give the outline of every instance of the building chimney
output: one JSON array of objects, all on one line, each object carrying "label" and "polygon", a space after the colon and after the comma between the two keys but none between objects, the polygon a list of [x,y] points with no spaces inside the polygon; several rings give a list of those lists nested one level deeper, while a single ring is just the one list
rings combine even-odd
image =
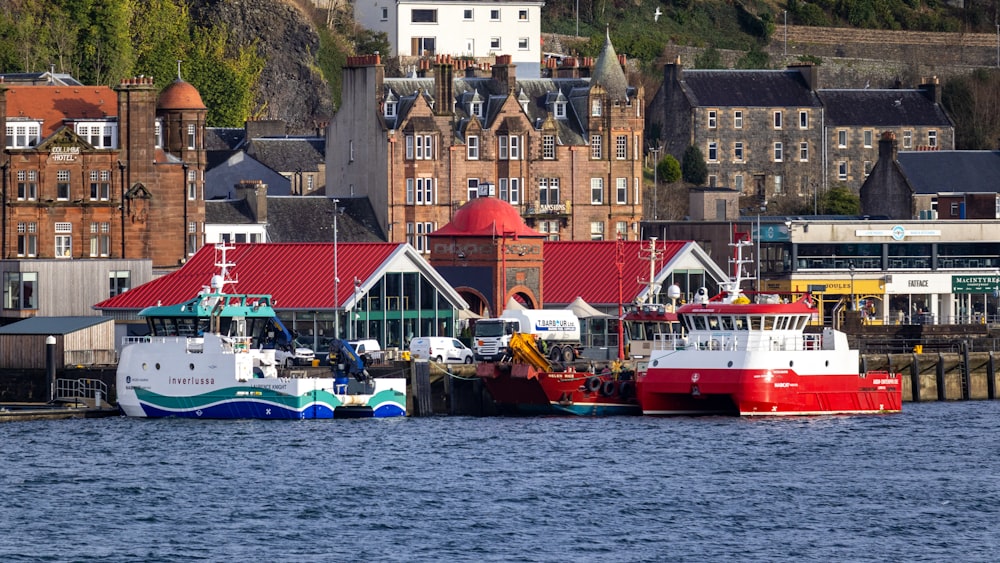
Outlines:
[{"label": "building chimney", "polygon": [[682,81],[683,81],[683,68],[680,56],[677,56],[673,63],[667,63],[664,67],[664,83],[667,87],[672,89]]},{"label": "building chimney", "polygon": [[260,180],[244,180],[235,185],[236,199],[241,199],[246,201],[255,222],[259,224],[263,224],[267,223],[267,186]]},{"label": "building chimney", "polygon": [[896,160],[898,151],[898,144],[895,133],[891,131],[886,131],[881,134],[879,142],[878,153],[879,161],[892,162]]},{"label": "building chimney", "polygon": [[818,67],[811,63],[799,63],[786,66],[789,70],[794,70],[799,72],[811,91],[815,92],[819,88],[818,77]]},{"label": "building chimney", "polygon": [[511,64],[512,60],[512,55],[497,55],[492,70],[492,79],[497,82],[497,86],[501,92],[509,92],[513,90],[516,77],[511,75],[515,72],[515,67]]},{"label": "building chimney", "polygon": [[940,105],[942,101],[942,90],[937,76],[932,76],[931,78],[924,81],[919,87],[925,96],[934,103]]},{"label": "building chimney", "polygon": [[434,106],[433,110],[436,115],[450,115],[453,111],[454,99],[453,90],[454,86],[453,71],[454,68],[452,59],[450,55],[445,56],[439,55],[435,61],[434,76]]}]

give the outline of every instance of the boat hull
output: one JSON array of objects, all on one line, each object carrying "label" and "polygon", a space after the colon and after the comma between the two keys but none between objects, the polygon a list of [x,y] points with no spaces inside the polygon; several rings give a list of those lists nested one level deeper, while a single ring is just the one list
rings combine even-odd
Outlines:
[{"label": "boat hull", "polygon": [[638,396],[644,415],[722,414],[748,416],[778,416],[834,414],[867,414],[900,412],[902,403],[901,380],[898,374],[881,373],[801,373],[791,369],[746,368],[732,369],[699,369],[683,367],[651,368],[639,376],[637,383]]},{"label": "boat hull", "polygon": [[538,370],[527,364],[480,363],[476,373],[484,383],[498,408],[506,414],[595,416],[638,415],[641,411],[635,396],[634,380],[618,380],[614,374],[597,374],[585,372],[567,371],[550,372]]}]

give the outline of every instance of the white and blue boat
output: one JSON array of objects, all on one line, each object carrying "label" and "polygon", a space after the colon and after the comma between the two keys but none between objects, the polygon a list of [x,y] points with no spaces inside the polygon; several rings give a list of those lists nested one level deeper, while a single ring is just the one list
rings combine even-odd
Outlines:
[{"label": "white and blue boat", "polygon": [[225,419],[314,419],[406,416],[406,378],[371,378],[359,357],[347,342],[334,340],[330,348],[339,351],[338,360],[330,363],[331,376],[309,377],[309,370],[292,371],[281,377],[275,359],[275,344],[292,343],[292,336],[277,317],[270,296],[228,293],[225,286],[236,282],[227,278],[226,245],[219,245],[216,250],[221,254],[220,271],[200,294],[188,301],[174,305],[149,307],[141,312],[150,330],[150,336],[128,338],[121,352],[117,372],[118,405],[125,415],[136,417],[179,417]]}]

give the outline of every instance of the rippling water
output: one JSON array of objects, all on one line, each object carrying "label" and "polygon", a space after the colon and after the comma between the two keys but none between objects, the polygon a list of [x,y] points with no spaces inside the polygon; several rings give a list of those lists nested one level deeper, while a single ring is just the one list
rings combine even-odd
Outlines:
[{"label": "rippling water", "polygon": [[905,404],[902,415],[779,419],[689,418],[441,418],[288,422],[103,419],[0,424],[1,559],[5,561],[171,561],[182,559],[217,561],[519,560],[734,561],[815,560],[831,561],[1000,560],[999,402]]}]

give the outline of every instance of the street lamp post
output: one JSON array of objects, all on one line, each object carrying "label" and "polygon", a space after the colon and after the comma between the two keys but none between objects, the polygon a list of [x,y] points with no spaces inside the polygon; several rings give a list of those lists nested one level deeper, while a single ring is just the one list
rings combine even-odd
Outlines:
[{"label": "street lamp post", "polygon": [[352,334],[355,339],[359,338],[357,330],[357,322],[359,315],[358,311],[359,303],[359,296],[361,281],[356,275],[354,281],[354,304],[352,314]]},{"label": "street lamp post", "polygon": [[658,204],[657,200],[658,186],[658,156],[661,150],[659,146],[650,149],[650,151],[654,157],[653,165],[654,175],[653,194],[654,198],[653,209],[653,220],[657,220],[658,216]]},{"label": "street lamp post", "polygon": [[783,56],[787,56],[787,10],[784,10],[784,41]]},{"label": "street lamp post", "polygon": [[854,283],[855,269],[853,263],[849,267],[850,276],[851,280],[851,310],[856,310],[855,299],[855,288]]},{"label": "street lamp post", "polygon": [[339,297],[339,288],[338,253],[338,238],[337,217],[339,213],[339,199],[333,199],[334,206],[333,219],[334,251],[334,302],[333,307],[334,311],[334,338],[340,338],[339,327],[339,308],[340,304]]}]

